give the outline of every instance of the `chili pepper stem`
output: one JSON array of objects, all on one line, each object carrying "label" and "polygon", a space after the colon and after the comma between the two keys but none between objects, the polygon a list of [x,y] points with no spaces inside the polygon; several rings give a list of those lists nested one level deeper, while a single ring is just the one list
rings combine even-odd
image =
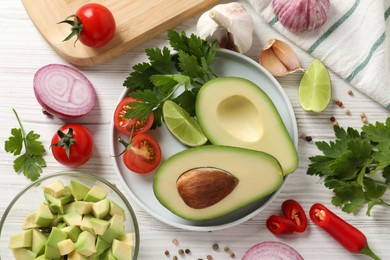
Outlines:
[{"label": "chili pepper stem", "polygon": [[369,247],[367,243],[359,253],[362,254],[366,255],[372,258],[373,259],[377,260],[381,260],[381,258],[379,258]]}]

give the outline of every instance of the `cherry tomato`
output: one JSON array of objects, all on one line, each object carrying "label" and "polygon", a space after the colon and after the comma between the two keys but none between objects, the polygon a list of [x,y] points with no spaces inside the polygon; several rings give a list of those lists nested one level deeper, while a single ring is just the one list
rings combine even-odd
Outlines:
[{"label": "cherry tomato", "polygon": [[291,199],[284,201],[282,205],[282,209],[283,213],[286,218],[291,219],[294,224],[296,233],[297,232],[303,232],[306,230],[307,226],[307,218],[305,213],[303,209],[300,204],[296,201]]},{"label": "cherry tomato", "polygon": [[272,215],[267,219],[266,223],[266,227],[274,234],[292,234],[294,231],[294,223],[289,219],[282,216]]},{"label": "cherry tomato", "polygon": [[[113,15],[109,9],[102,5],[94,3],[90,3],[82,6],[78,9],[75,15],[72,15],[60,23],[66,23],[72,26],[71,33],[65,40],[69,39],[76,35],[78,40],[79,40],[85,45],[93,48],[97,48],[102,46],[108,43],[113,37],[115,33],[116,29],[116,23]],[[68,19],[74,17],[73,21]]]},{"label": "cherry tomato", "polygon": [[[151,128],[154,120],[154,115],[152,112],[146,120],[140,121],[136,119],[125,118],[125,114],[127,109],[129,109],[128,104],[132,102],[139,102],[138,100],[131,97],[126,97],[118,104],[115,110],[114,115],[114,124],[116,129],[127,136],[130,136],[133,130],[133,135],[138,135],[136,134],[144,133]],[[134,131],[133,129],[134,126]]]},{"label": "cherry tomato", "polygon": [[83,126],[79,124],[66,124],[62,126],[52,138],[51,143],[51,148],[53,155],[58,162],[66,166],[71,167],[76,167],[81,165],[87,162],[91,158],[93,151],[94,146],[92,136],[89,130]]},{"label": "cherry tomato", "polygon": [[162,156],[161,149],[159,145],[155,139],[151,136],[147,134],[141,133],[143,134],[138,134],[132,137],[130,145],[126,143],[120,138],[120,142],[126,146],[126,150],[123,154],[123,161],[127,168],[132,171],[138,173],[143,174],[148,173],[154,170],[159,164],[161,160]]}]

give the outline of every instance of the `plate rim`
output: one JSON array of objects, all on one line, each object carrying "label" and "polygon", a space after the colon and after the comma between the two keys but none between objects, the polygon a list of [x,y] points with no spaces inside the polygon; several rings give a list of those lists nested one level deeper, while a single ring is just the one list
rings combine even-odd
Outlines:
[{"label": "plate rim", "polygon": [[[188,225],[176,222],[161,216],[152,210],[139,200],[135,194],[131,190],[124,179],[116,162],[116,158],[112,156],[112,161],[114,166],[115,172],[124,188],[132,200],[141,208],[156,219],[166,224],[179,228],[192,231],[216,231],[232,227],[245,222],[257,215],[270,204],[273,200],[281,191],[284,187],[290,175],[294,173],[294,172],[285,176],[282,184],[269,198],[261,207],[240,218],[230,222],[219,225],[201,226]],[[245,55],[226,49],[218,48],[216,56],[220,53],[227,55],[232,55],[236,58],[241,59],[253,65],[264,73],[272,82],[282,97],[288,109],[288,113],[292,122],[292,140],[295,147],[298,151],[298,130],[296,118],[290,99],[280,84],[266,69],[249,57]],[[113,120],[114,110],[111,117],[110,130],[110,154],[115,154],[114,146],[115,128]],[[124,89],[118,99],[116,104],[118,104],[125,96],[128,92],[128,89]]]}]

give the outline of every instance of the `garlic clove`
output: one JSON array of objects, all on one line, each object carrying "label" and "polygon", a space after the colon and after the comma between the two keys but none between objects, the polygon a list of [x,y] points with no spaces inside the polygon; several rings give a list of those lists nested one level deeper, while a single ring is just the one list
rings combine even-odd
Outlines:
[{"label": "garlic clove", "polygon": [[254,29],[254,24],[251,16],[247,11],[242,4],[235,2],[217,5],[212,8],[201,15],[197,24],[197,32],[200,37],[210,42],[216,40],[218,44],[218,47],[231,49],[241,53],[244,53],[249,50],[252,44],[252,36]]},{"label": "garlic clove", "polygon": [[298,58],[296,54],[290,46],[286,43],[282,41],[275,39],[272,40],[272,48],[276,55],[279,59],[286,67],[289,72],[294,72],[298,70],[302,70],[301,66],[300,66]]},{"label": "garlic clove", "polygon": [[285,66],[276,55],[272,49],[273,48],[268,48],[262,50],[259,57],[259,63],[268,71],[273,75],[276,76],[283,76],[288,74],[289,72]]},{"label": "garlic clove", "polygon": [[294,32],[298,32],[303,31],[316,29],[322,26],[326,22],[329,8],[330,4],[330,0],[273,0],[272,4],[275,14],[281,23],[290,30]]},{"label": "garlic clove", "polygon": [[273,76],[284,76],[302,69],[299,63],[298,57],[291,47],[286,43],[282,41],[275,39],[271,39],[262,50],[259,57],[259,63],[270,72]]}]

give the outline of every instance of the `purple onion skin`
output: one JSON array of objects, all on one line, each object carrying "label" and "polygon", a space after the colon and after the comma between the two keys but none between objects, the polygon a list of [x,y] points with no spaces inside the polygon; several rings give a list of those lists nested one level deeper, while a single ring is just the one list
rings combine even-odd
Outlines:
[{"label": "purple onion skin", "polygon": [[270,260],[274,259],[283,260],[304,260],[304,258],[294,249],[285,243],[273,241],[268,241],[264,242],[261,242],[251,247],[245,254],[241,260]]}]

